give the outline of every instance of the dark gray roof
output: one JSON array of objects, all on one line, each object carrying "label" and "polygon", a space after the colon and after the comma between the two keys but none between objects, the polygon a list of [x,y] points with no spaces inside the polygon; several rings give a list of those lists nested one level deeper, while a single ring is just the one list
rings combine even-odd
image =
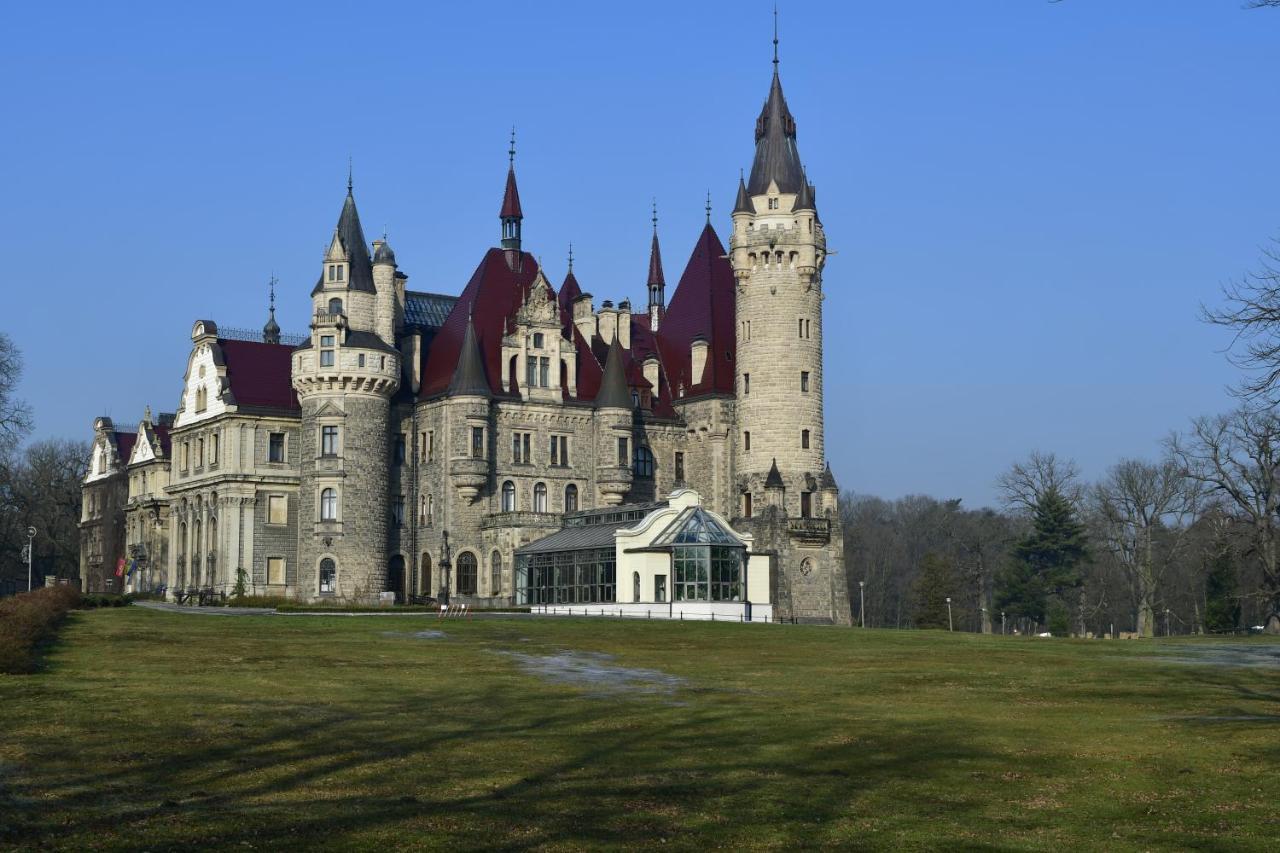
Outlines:
[{"label": "dark gray roof", "polygon": [[772,462],[771,467],[766,478],[765,485],[766,488],[783,488],[785,487],[776,463],[776,457]]},{"label": "dark gray roof", "polygon": [[800,190],[794,205],[794,210],[815,210],[814,192],[812,187],[807,180],[807,176],[802,181]]},{"label": "dark gray roof", "polygon": [[631,409],[633,405],[630,391],[626,379],[622,352],[619,341],[619,336],[615,334],[607,356],[600,387],[595,399],[595,408],[620,408]]},{"label": "dark gray roof", "polygon": [[[376,292],[372,277],[372,263],[350,186],[335,230],[345,250],[350,256],[350,272],[347,284],[348,289],[372,293]],[[313,291],[313,295],[323,287],[323,268],[322,275]]]},{"label": "dark gray roof", "polygon": [[745,183],[741,175],[739,185],[734,207],[732,212],[737,213],[742,212],[753,213],[754,209],[751,203],[750,198],[747,192]]},{"label": "dark gray roof", "polygon": [[490,397],[490,387],[485,375],[483,360],[470,316],[467,323],[456,367],[447,394],[460,396],[465,395]]},{"label": "dark gray roof", "polygon": [[442,327],[457,301],[459,297],[424,292],[406,291],[405,324],[430,329],[438,329]]},{"label": "dark gray roof", "polygon": [[373,260],[373,264],[384,263],[389,263],[395,266],[396,262],[395,255],[389,244],[384,241],[379,243],[374,253]]},{"label": "dark gray roof", "polygon": [[400,352],[394,347],[389,345],[374,333],[365,331],[348,330],[343,346],[349,347],[358,347],[395,353]]},{"label": "dark gray roof", "polygon": [[769,94],[757,122],[755,136],[757,148],[747,188],[751,195],[765,194],[771,181],[776,182],[780,193],[798,193],[804,179],[796,142],[796,125],[783,94],[779,76],[775,68]]},{"label": "dark gray roof", "polygon": [[819,478],[819,484],[822,489],[833,489],[837,488],[837,484],[828,462]]},{"label": "dark gray roof", "polygon": [[628,520],[613,523],[568,527],[516,549],[515,553],[519,555],[603,548],[612,548],[615,543],[614,535],[617,530],[637,524],[636,520]]}]

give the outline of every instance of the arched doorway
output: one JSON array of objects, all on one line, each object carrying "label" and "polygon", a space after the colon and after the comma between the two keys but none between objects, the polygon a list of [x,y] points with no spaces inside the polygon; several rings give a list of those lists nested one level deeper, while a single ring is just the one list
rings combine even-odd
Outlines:
[{"label": "arched doorway", "polygon": [[401,555],[395,555],[389,560],[384,589],[395,593],[397,603],[404,603],[405,595],[404,579],[405,575],[405,558]]}]

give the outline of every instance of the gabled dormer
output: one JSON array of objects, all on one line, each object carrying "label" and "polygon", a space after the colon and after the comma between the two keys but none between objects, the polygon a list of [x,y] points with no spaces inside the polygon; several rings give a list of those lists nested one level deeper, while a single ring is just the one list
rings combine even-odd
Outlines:
[{"label": "gabled dormer", "polygon": [[235,405],[227,376],[227,367],[217,336],[217,326],[213,321],[201,320],[194,324],[192,332],[193,347],[189,357],[182,393],[174,420],[174,426],[179,428],[223,414]]},{"label": "gabled dormer", "polygon": [[524,400],[560,400],[566,392],[571,396],[576,395],[577,351],[564,335],[556,294],[540,268],[503,339],[502,363],[505,367],[504,385],[510,389],[517,389]]}]

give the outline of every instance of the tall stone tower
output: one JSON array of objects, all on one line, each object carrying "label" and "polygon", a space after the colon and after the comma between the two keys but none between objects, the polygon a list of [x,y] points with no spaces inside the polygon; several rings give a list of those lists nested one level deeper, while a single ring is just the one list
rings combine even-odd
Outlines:
[{"label": "tall stone tower", "polygon": [[306,598],[329,597],[370,600],[385,588],[390,520],[388,485],[391,465],[390,399],[400,385],[401,365],[394,339],[397,294],[394,279],[394,257],[388,249],[371,259],[349,184],[340,218],[324,257],[321,277],[312,292],[311,339],[295,351],[291,381],[301,404],[298,577],[299,596]]},{"label": "tall stone tower", "polygon": [[816,210],[815,192],[803,169],[796,142],[796,124],[785,99],[780,81],[775,35],[772,84],[755,126],[755,155],[749,178],[740,180],[734,208],[730,255],[736,281],[737,391],[738,432],[735,444],[735,471],[740,497],[739,516],[756,530],[757,547],[776,552],[776,599],[784,616],[848,624],[850,614],[833,480],[824,457],[822,275],[827,252],[824,230]]}]

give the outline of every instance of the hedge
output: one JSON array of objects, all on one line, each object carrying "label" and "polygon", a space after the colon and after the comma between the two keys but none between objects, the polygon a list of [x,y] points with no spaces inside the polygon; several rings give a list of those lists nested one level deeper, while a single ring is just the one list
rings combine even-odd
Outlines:
[{"label": "hedge", "polygon": [[66,614],[79,603],[80,597],[78,590],[70,586],[46,587],[0,600],[0,673],[27,673],[35,670],[38,662],[36,652],[41,642],[51,637]]}]

